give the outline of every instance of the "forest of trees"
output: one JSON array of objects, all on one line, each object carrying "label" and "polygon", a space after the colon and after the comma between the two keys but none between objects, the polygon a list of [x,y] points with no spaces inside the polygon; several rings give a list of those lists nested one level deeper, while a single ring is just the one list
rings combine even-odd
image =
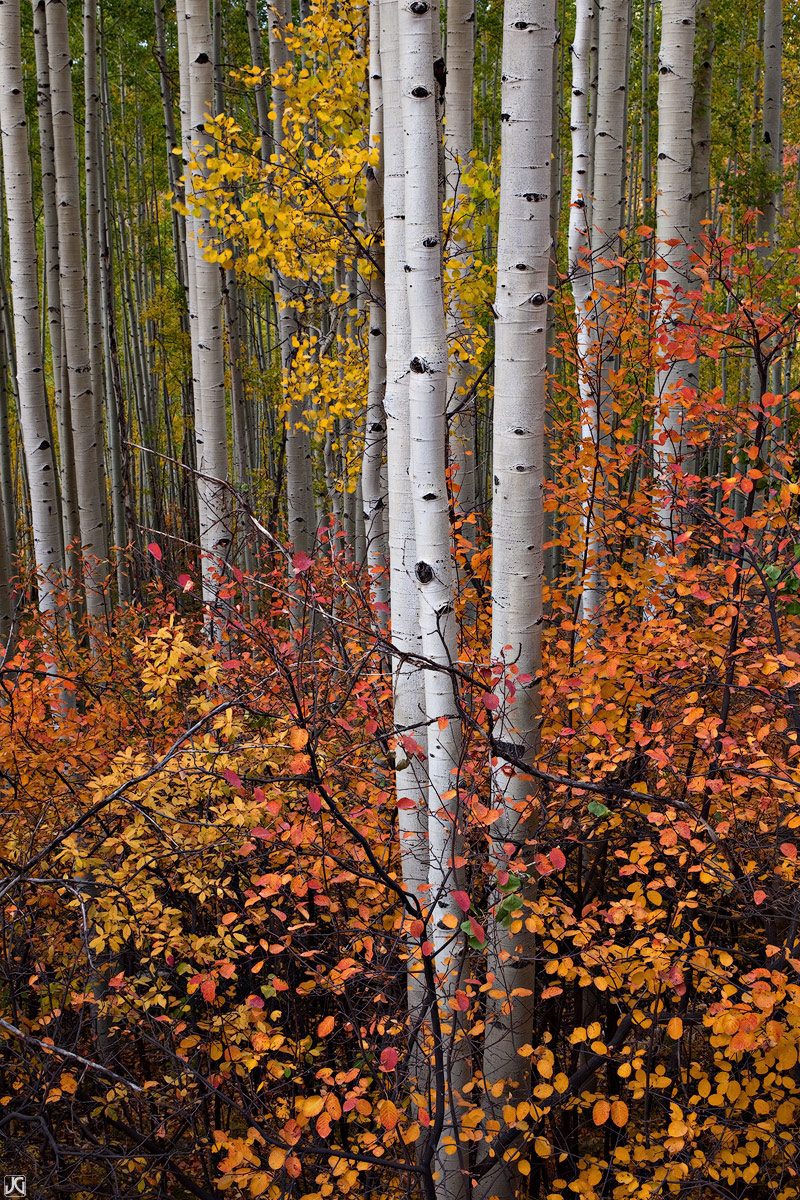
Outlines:
[{"label": "forest of trees", "polygon": [[800,1200],[800,362],[800,6],[779,0],[225,0],[0,0],[0,1157],[5,1193],[45,1200],[328,1200],[713,1200]]}]

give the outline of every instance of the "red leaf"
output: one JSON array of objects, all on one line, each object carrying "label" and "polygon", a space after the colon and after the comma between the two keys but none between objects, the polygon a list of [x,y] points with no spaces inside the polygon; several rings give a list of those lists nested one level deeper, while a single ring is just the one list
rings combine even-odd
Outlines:
[{"label": "red leaf", "polygon": [[450,893],[463,913],[468,913],[471,906],[470,896],[462,890],[455,890]]},{"label": "red leaf", "polygon": [[786,842],[780,845],[781,852],[789,859],[796,859],[797,855],[797,848],[795,844]]},{"label": "red leaf", "polygon": [[249,996],[248,997],[246,1003],[250,1008],[259,1009],[263,1009],[265,1005],[264,999],[254,994]]},{"label": "red leaf", "polygon": [[754,894],[754,900],[757,905],[761,905],[766,898],[767,898],[767,894],[762,890],[757,890]]},{"label": "red leaf", "polygon": [[472,936],[481,943],[486,942],[486,936],[485,931],[481,925],[476,921],[474,917],[469,916],[468,920],[469,920]]},{"label": "red leaf", "polygon": [[293,568],[296,575],[307,571],[313,564],[313,560],[304,552],[299,552],[293,556]]},{"label": "red leaf", "polygon": [[236,790],[243,790],[243,785],[241,780],[236,772],[229,768],[224,768],[222,774],[227,783]]},{"label": "red leaf", "polygon": [[316,791],[310,791],[308,794],[308,805],[311,812],[315,814],[320,812],[322,804],[322,798]]},{"label": "red leaf", "polygon": [[550,852],[549,858],[555,870],[563,870],[566,865],[566,859],[561,849],[557,847]]},{"label": "red leaf", "polygon": [[499,707],[500,702],[498,697],[494,694],[489,692],[483,694],[482,698],[485,708],[490,711],[496,711]]},{"label": "red leaf", "polygon": [[380,1056],[381,1068],[387,1071],[394,1070],[397,1064],[399,1056],[398,1051],[394,1048],[387,1048],[382,1051]]},{"label": "red leaf", "polygon": [[[178,577],[178,581],[184,593],[192,591],[194,587],[194,582],[188,574],[180,574]],[[160,550],[159,552],[159,558],[160,556]]]},{"label": "red leaf", "polygon": [[397,808],[404,810],[416,809],[416,803],[409,798],[401,797],[397,802]]},{"label": "red leaf", "polygon": [[160,562],[162,559],[162,553],[161,549],[157,543],[149,543],[147,547],[148,550],[155,559]]}]

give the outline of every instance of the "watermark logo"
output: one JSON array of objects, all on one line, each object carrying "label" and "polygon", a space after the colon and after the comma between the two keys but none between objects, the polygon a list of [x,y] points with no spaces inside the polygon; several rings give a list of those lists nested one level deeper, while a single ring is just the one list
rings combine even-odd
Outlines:
[{"label": "watermark logo", "polygon": [[25,1197],[27,1194],[27,1187],[26,1176],[22,1175],[6,1175],[4,1178],[4,1197]]}]

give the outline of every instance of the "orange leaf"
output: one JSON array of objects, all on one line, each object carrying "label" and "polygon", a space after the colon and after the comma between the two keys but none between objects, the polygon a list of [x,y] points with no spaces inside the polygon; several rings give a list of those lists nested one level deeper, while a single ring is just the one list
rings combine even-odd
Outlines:
[{"label": "orange leaf", "polygon": [[322,1038],[327,1037],[333,1030],[335,1026],[335,1020],[333,1016],[327,1016],[319,1023],[318,1030],[318,1036]]},{"label": "orange leaf", "polygon": [[615,1100],[611,1105],[610,1110],[610,1114],[613,1124],[620,1128],[624,1126],[628,1119],[628,1107],[622,1100]]},{"label": "orange leaf", "polygon": [[388,1131],[392,1131],[396,1126],[400,1115],[396,1107],[392,1101],[388,1099],[380,1100],[378,1108],[380,1124]]},{"label": "orange leaf", "polygon": [[206,978],[202,983],[200,988],[202,996],[207,1002],[211,1002],[215,996],[215,984],[212,979]]},{"label": "orange leaf", "polygon": [[604,1100],[598,1100],[594,1106],[592,1116],[593,1122],[597,1127],[605,1124],[609,1117],[611,1109],[608,1101]]},{"label": "orange leaf", "polygon": [[667,1026],[667,1032],[669,1037],[674,1040],[677,1040],[681,1038],[683,1031],[683,1023],[680,1017],[673,1017],[669,1022]]},{"label": "orange leaf", "polygon": [[301,751],[307,744],[309,739],[308,730],[298,727],[292,727],[289,732],[289,745],[296,751]]}]

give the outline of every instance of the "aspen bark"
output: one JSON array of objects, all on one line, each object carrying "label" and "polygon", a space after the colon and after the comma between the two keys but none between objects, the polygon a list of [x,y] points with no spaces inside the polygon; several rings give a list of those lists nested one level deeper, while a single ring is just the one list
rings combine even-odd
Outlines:
[{"label": "aspen bark", "polygon": [[46,0],[45,7],[53,130],[63,348],[68,377],[73,450],[75,461],[81,541],[85,555],[84,578],[87,612],[91,617],[105,613],[108,551],[105,517],[105,476],[102,446],[97,435],[102,426],[92,388],[92,375],[84,287],[79,173],[75,132],[67,5],[64,0]]},{"label": "aspen bark", "polygon": [[43,268],[46,302],[46,316],[49,334],[59,452],[59,479],[61,495],[63,542],[69,553],[71,567],[78,573],[78,550],[80,535],[75,464],[73,449],[68,386],[61,387],[66,375],[63,362],[58,243],[58,218],[56,200],[54,147],[45,10],[45,0],[33,0],[33,27],[37,82],[37,107],[42,199],[44,264]]},{"label": "aspen bark", "polygon": [[441,194],[439,188],[439,129],[434,62],[437,58],[432,10],[423,0],[410,6],[400,3],[398,24],[400,53],[401,104],[405,157],[405,273],[408,296],[410,373],[409,378],[410,477],[416,548],[414,571],[423,654],[428,664],[423,671],[425,714],[428,723],[427,774],[430,936],[439,980],[439,1000],[446,1094],[437,1093],[436,1106],[444,1115],[435,1161],[441,1193],[451,1200],[467,1194],[455,1117],[461,1089],[467,1081],[464,1041],[456,1042],[457,1018],[450,1006],[463,966],[463,950],[444,919],[458,923],[461,912],[451,893],[458,888],[458,860],[463,850],[463,820],[454,786],[462,747],[455,681],[449,670],[458,657],[455,609],[456,578],[451,544],[446,469],[446,426],[448,353],[441,270]]},{"label": "aspen bark", "polygon": [[[464,179],[470,167],[474,124],[474,54],[476,17],[474,0],[451,0],[447,5],[446,59],[445,194],[455,211],[460,202],[466,202],[469,194]],[[454,510],[457,517],[467,517],[475,511],[477,456],[475,452],[476,422],[476,399],[469,391],[474,369],[470,360],[472,346],[468,325],[468,314],[459,311],[458,300],[455,296],[448,306],[448,340],[450,348],[449,379],[449,444],[451,465],[457,469],[453,480]],[[449,270],[456,277],[466,276],[472,268],[466,242],[462,236],[448,248]],[[469,541],[474,541],[474,525],[466,521],[461,527],[461,534]]]},{"label": "aspen bark", "polygon": [[696,16],[697,51],[696,77],[692,111],[692,172],[691,177],[692,233],[693,245],[700,247],[700,237],[706,231],[701,223],[711,217],[711,193],[710,174],[711,152],[711,115],[715,30],[712,6],[712,0],[698,0]]},{"label": "aspen bark", "polygon": [[[692,126],[695,0],[662,0],[662,31],[658,62],[659,76],[658,105],[659,119],[656,210],[657,280],[667,329],[680,322],[685,301],[681,298],[691,284],[689,247],[693,239],[691,194],[692,178]],[[654,438],[656,463],[664,490],[660,521],[667,538],[671,538],[672,508],[669,497],[672,464],[679,464],[683,454],[684,408],[682,402],[684,388],[697,389],[697,368],[686,360],[672,358],[664,370],[656,372],[656,392],[661,411]]]},{"label": "aspen bark", "polygon": [[27,138],[20,33],[20,0],[8,0],[0,6],[0,112],[8,234],[20,424],[29,485],[35,564],[37,569],[40,611],[47,612],[56,610],[55,590],[64,564],[57,491],[57,473],[49,426],[42,348],[37,269],[36,231]]},{"label": "aspen bark", "polygon": [[[368,370],[368,393],[361,475],[362,507],[366,556],[373,601],[385,607],[389,598],[388,581],[388,544],[386,528],[386,505],[382,482],[382,466],[386,445],[386,422],[384,410],[384,396],[386,384],[386,313],[384,275],[384,254],[380,244],[380,235],[383,222],[383,97],[380,49],[380,21],[379,0],[370,0],[369,78],[370,82],[370,144],[379,154],[377,168],[367,167],[367,228],[370,238],[369,244],[374,263],[368,282],[369,292],[367,334]],[[388,609],[376,609],[379,623],[384,631],[388,629]]]},{"label": "aspen bark", "polygon": [[211,148],[205,124],[213,104],[213,59],[212,32],[207,0],[184,0],[179,11],[179,52],[181,56],[182,119],[188,118],[188,141],[184,132],[184,154],[188,156],[186,189],[189,214],[187,221],[190,289],[190,323],[194,380],[196,453],[198,473],[198,502],[201,548],[203,555],[203,595],[206,603],[215,606],[220,577],[232,551],[230,501],[225,487],[228,477],[227,419],[222,321],[222,292],[218,264],[208,261],[204,253],[209,235],[203,224],[202,211],[205,177],[203,157]]},{"label": "aspen bark", "polygon": [[[493,728],[498,747],[531,764],[539,745],[539,694],[544,565],[544,427],[546,400],[547,300],[551,239],[548,196],[553,138],[551,105],[540,100],[552,94],[555,0],[506,0],[503,23],[503,63],[500,210],[498,226],[493,443],[492,661],[503,670],[495,690],[500,702]],[[513,936],[496,917],[496,903],[487,922],[487,964],[503,997],[488,998],[483,1072],[486,1104],[490,1109],[519,1094],[528,1072],[518,1049],[532,1037],[533,969],[530,934],[524,928]],[[493,865],[500,872],[519,868],[509,857],[507,845],[526,841],[533,783],[519,771],[508,778],[498,757],[492,776],[494,803],[503,812],[492,828]],[[479,1181],[478,1196],[512,1197],[516,1190],[510,1167],[501,1162]],[[514,988],[530,989],[530,996],[511,997]]]},{"label": "aspen bark", "polygon": [[767,174],[767,181],[759,206],[762,213],[758,224],[759,236],[772,240],[773,232],[780,203],[783,144],[782,119],[783,67],[783,0],[765,0],[764,14],[763,95],[761,136],[763,168]]},{"label": "aspen bark", "polygon": [[425,756],[427,746],[422,672],[408,660],[423,652],[417,612],[416,586],[413,574],[416,552],[413,513],[408,502],[410,446],[409,417],[409,334],[408,297],[404,274],[405,256],[405,174],[399,74],[398,0],[380,0],[380,43],[384,122],[383,159],[386,330],[386,383],[384,402],[387,431],[388,521],[390,573],[391,640],[395,653],[393,661],[393,716],[396,740],[395,773],[397,796],[412,801],[412,806],[398,808],[401,864],[405,887],[422,903],[428,876],[427,814],[424,763],[409,748],[412,740]]}]

